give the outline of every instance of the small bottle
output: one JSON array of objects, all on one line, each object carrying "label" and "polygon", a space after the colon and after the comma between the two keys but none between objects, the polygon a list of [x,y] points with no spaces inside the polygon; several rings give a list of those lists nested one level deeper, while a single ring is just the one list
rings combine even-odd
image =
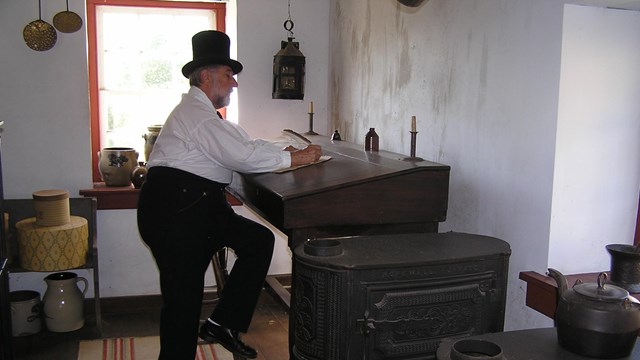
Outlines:
[{"label": "small bottle", "polygon": [[341,139],[341,137],[338,131],[339,130],[335,130],[331,138],[332,141],[340,141]]},{"label": "small bottle", "polygon": [[379,151],[379,138],[374,128],[370,128],[368,132],[365,136],[365,151],[372,151],[376,152]]}]

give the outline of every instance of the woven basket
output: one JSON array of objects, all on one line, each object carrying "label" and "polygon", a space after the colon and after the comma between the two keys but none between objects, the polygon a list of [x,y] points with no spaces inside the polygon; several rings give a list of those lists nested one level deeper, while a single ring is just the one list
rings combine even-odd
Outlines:
[{"label": "woven basket", "polygon": [[80,267],[85,264],[88,250],[88,221],[83,217],[72,216],[69,223],[58,226],[44,227],[37,225],[35,218],[28,218],[15,223],[18,239],[20,266],[25,269],[35,271],[57,271]]},{"label": "woven basket", "polygon": [[69,192],[65,190],[41,190],[33,193],[34,205],[36,213],[36,224],[40,226],[58,226],[68,224],[70,220]]}]

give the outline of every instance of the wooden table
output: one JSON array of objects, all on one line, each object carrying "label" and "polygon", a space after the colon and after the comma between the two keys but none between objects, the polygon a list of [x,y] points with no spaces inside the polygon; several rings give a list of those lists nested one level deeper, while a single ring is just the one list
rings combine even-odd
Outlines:
[{"label": "wooden table", "polygon": [[[531,308],[553,319],[555,316],[555,312],[557,301],[557,286],[555,280],[549,276],[543,275],[533,271],[527,271],[519,273],[519,278],[527,283],[526,294],[526,305]],[[585,282],[596,282],[599,272],[594,273],[589,273],[565,275],[565,276],[570,287],[579,279]],[[630,294],[640,300],[640,293]]]}]

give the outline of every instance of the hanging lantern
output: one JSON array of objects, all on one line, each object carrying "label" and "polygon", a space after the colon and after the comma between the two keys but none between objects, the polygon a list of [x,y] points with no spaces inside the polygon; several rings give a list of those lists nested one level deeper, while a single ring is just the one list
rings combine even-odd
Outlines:
[{"label": "hanging lantern", "polygon": [[274,57],[273,66],[273,78],[272,99],[295,99],[302,100],[304,96],[305,61],[305,57],[299,49],[299,43],[293,41],[294,37],[292,31],[294,24],[291,19],[290,10],[289,11],[289,17],[284,23],[284,28],[289,32],[288,41],[281,41],[281,48]]},{"label": "hanging lantern", "polygon": [[273,88],[272,99],[297,99],[302,100],[304,97],[305,58],[299,49],[299,42],[292,42],[293,38],[288,38],[288,41],[281,41],[281,50],[274,56],[273,71]]},{"label": "hanging lantern", "polygon": [[421,5],[424,0],[398,0],[400,3],[406,6],[411,7],[417,7]]}]

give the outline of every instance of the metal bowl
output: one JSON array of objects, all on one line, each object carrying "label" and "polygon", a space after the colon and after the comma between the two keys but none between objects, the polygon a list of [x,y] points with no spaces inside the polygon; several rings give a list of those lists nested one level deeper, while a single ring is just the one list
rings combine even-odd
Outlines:
[{"label": "metal bowl", "polygon": [[493,342],[482,340],[464,339],[456,342],[452,345],[450,356],[452,360],[474,360],[478,359],[487,360],[505,360],[501,347]]},{"label": "metal bowl", "polygon": [[53,19],[53,24],[58,31],[65,33],[72,33],[78,31],[82,27],[83,23],[81,17],[77,14],[73,12],[66,10],[68,11],[63,11],[56,14]]},{"label": "metal bowl", "polygon": [[57,38],[57,33],[55,28],[50,24],[40,19],[27,24],[23,31],[23,37],[28,47],[37,51],[45,51],[51,49],[56,44]]}]

